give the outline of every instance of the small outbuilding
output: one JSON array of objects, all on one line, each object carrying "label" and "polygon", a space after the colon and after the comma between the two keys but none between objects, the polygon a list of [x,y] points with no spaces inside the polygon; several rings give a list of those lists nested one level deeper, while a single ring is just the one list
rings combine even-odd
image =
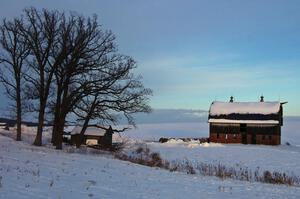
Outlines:
[{"label": "small outbuilding", "polygon": [[222,143],[232,143],[255,144],[277,145],[281,144],[281,127],[283,124],[283,104],[288,103],[286,102],[282,103],[278,101],[276,102],[265,102],[262,95],[260,102],[234,102],[232,96],[229,102],[220,102],[216,101],[212,103],[210,107],[208,120],[209,126],[209,138],[211,142]]},{"label": "small outbuilding", "polygon": [[[113,146],[112,145],[112,136],[114,132],[110,126],[108,129],[102,128],[96,125],[92,125],[87,128],[83,137],[82,144],[91,145],[101,145],[107,147]],[[80,134],[82,127],[83,126],[75,126],[71,131],[70,133],[71,137],[71,144],[76,144],[78,140],[79,138],[80,140]]]},{"label": "small outbuilding", "polygon": [[0,129],[9,130],[9,127],[7,123],[1,122],[0,123]]}]

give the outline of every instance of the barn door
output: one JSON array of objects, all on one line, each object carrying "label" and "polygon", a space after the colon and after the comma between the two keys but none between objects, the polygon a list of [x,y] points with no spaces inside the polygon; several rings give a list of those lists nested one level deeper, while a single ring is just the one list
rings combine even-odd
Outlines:
[{"label": "barn door", "polygon": [[253,132],[251,142],[252,144],[256,144],[256,134],[254,133]]},{"label": "barn door", "polygon": [[247,136],[246,132],[242,132],[242,142],[243,144],[247,144]]},{"label": "barn door", "polygon": [[243,144],[247,144],[247,125],[245,124],[240,124],[240,132],[242,136],[242,142]]}]

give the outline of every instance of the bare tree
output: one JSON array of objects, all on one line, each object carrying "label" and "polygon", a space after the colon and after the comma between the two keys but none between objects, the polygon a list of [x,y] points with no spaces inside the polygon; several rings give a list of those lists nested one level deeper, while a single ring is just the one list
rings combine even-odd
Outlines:
[{"label": "bare tree", "polygon": [[42,133],[43,129],[48,98],[50,93],[51,85],[53,81],[53,76],[57,66],[57,60],[52,58],[50,53],[56,50],[56,45],[59,27],[59,22],[61,18],[60,13],[53,11],[49,11],[44,9],[40,12],[34,8],[24,9],[24,19],[27,23],[23,27],[22,31],[22,35],[26,40],[30,53],[26,60],[26,62],[29,68],[25,76],[29,92],[27,92],[27,98],[38,100],[38,106],[35,111],[38,111],[38,125],[36,137],[33,145],[42,146]]},{"label": "bare tree", "polygon": [[[84,18],[75,14],[71,14],[68,18],[63,19],[59,34],[62,39],[60,48],[61,47],[65,53],[64,60],[58,67],[55,72],[56,92],[56,99],[54,103],[54,124],[52,138],[52,144],[57,145],[59,137],[57,132],[62,132],[67,114],[70,112],[70,107],[72,107],[71,100],[70,98],[80,98],[77,93],[82,93],[82,90],[84,90],[85,84],[83,83],[86,78],[83,74],[87,73],[89,67],[88,60],[85,59],[87,52],[93,50],[87,48],[94,36],[92,34],[93,29],[96,28],[89,18],[87,23]],[[57,146],[57,148],[61,148],[61,146]],[[85,25],[89,26],[87,29]]]},{"label": "bare tree", "polygon": [[130,57],[125,57],[118,65],[118,69],[114,68],[114,70],[109,73],[108,78],[103,79],[100,83],[95,84],[91,92],[87,97],[83,98],[79,104],[75,107],[74,113],[78,116],[79,120],[83,120],[83,126],[80,133],[80,139],[78,139],[77,147],[79,147],[84,134],[91,120],[95,120],[102,124],[117,124],[120,113],[127,119],[128,123],[135,126],[133,115],[134,113],[143,112],[147,113],[151,111],[151,107],[147,104],[149,95],[151,94],[151,90],[145,88],[140,81],[141,77],[135,77],[131,72],[136,66],[135,62]]},{"label": "bare tree", "polygon": [[20,31],[23,24],[22,18],[21,20],[16,18],[10,21],[3,20],[3,21],[0,27],[0,45],[1,43],[0,60],[1,65],[0,72],[0,80],[3,84],[7,95],[14,103],[13,107],[15,108],[16,121],[17,127],[17,135],[16,140],[19,141],[21,140],[21,133],[22,111],[22,97],[21,86],[23,79],[23,75],[25,58],[28,56],[28,52],[27,44],[25,40]]},{"label": "bare tree", "polygon": [[114,38],[111,32],[104,32],[100,30],[96,17],[86,19],[80,15],[72,14],[65,22],[61,32],[63,38],[65,38],[66,46],[66,58],[62,64],[58,68],[55,73],[57,94],[56,98],[54,122],[53,135],[52,140],[59,150],[61,147],[63,129],[67,115],[71,112],[74,106],[84,97],[88,95],[92,83],[98,81],[91,78],[94,72],[100,69],[100,65],[107,63],[107,60],[103,58],[112,50],[111,43]]},{"label": "bare tree", "polygon": [[[56,98],[55,111],[53,134],[53,142],[57,149],[61,149],[62,145],[62,137],[67,115],[73,112],[78,113],[80,105],[78,104],[90,103],[86,113],[98,110],[98,118],[113,121],[112,112],[121,111],[131,120],[130,113],[141,111],[147,112],[150,108],[146,103],[146,96],[152,92],[148,89],[144,89],[142,85],[138,80],[134,78],[131,72],[136,66],[134,60],[127,56],[119,55],[116,48],[115,37],[111,31],[103,31],[97,20],[96,16],[87,18],[72,14],[64,25],[66,27],[61,29],[61,37],[65,38],[67,53],[66,60],[57,69],[55,73],[57,94]],[[88,118],[85,123],[89,122],[90,118],[95,116],[87,114]],[[113,102],[108,105],[108,104],[114,96]],[[135,98],[135,109],[132,102]],[[106,104],[100,111],[100,106]],[[128,107],[125,105],[127,100]],[[135,88],[138,92],[133,91]],[[91,101],[88,99],[96,99]],[[127,96],[126,100],[124,96]]]}]

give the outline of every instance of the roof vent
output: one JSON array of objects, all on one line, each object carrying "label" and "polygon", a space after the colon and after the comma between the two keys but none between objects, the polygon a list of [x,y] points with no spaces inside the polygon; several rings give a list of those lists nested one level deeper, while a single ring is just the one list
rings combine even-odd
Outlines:
[{"label": "roof vent", "polygon": [[264,102],[264,97],[263,94],[260,98],[260,102]]},{"label": "roof vent", "polygon": [[232,103],[234,100],[234,99],[232,95],[230,98],[230,101],[228,102]]}]

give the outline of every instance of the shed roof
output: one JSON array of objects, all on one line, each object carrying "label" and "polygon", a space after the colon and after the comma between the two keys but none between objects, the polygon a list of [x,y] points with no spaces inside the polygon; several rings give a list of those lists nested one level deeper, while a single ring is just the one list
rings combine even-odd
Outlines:
[{"label": "shed roof", "polygon": [[211,104],[209,115],[212,116],[226,115],[235,114],[242,114],[240,115],[247,114],[258,114],[263,115],[278,114],[280,110],[281,103],[279,102],[220,102],[216,101]]},{"label": "shed roof", "polygon": [[[105,136],[103,135],[107,132],[104,129],[96,127],[97,126],[89,126],[86,130],[84,135],[99,136]],[[82,127],[83,126],[77,126],[73,128],[71,132],[71,135],[80,134]]]}]

